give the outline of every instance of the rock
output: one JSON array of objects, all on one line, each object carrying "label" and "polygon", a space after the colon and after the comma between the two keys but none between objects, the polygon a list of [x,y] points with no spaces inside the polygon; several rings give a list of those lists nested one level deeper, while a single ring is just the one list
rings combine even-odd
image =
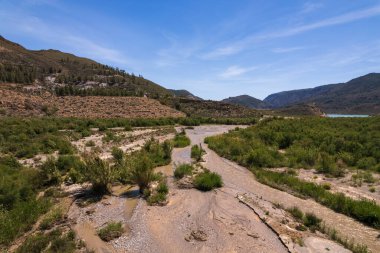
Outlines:
[{"label": "rock", "polygon": [[192,238],[193,238],[198,241],[207,241],[208,236],[207,235],[204,231],[200,230],[194,231],[194,229],[191,233]]},{"label": "rock", "polygon": [[177,184],[178,188],[183,189],[190,189],[194,187],[193,185],[193,181],[191,176],[186,176],[181,179],[177,181]]},{"label": "rock", "polygon": [[247,235],[251,237],[256,239],[260,237],[255,233],[249,233],[248,231]]},{"label": "rock", "polygon": [[92,215],[95,211],[95,208],[91,208],[87,210],[86,211],[85,213],[88,215]]}]

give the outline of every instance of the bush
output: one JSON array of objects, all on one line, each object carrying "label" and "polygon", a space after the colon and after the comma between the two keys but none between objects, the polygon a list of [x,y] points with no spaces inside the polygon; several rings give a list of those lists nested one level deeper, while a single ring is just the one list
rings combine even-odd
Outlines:
[{"label": "bush", "polygon": [[94,147],[96,145],[94,141],[92,140],[88,141],[85,143],[86,148],[87,147]]},{"label": "bush", "polygon": [[191,175],[193,170],[193,166],[189,164],[182,164],[178,166],[177,166],[174,172],[174,174],[175,178],[180,179],[184,177],[186,175]]},{"label": "bush", "polygon": [[136,154],[129,164],[129,173],[128,177],[131,181],[139,186],[140,193],[143,193],[146,188],[147,188],[149,184],[154,178],[154,173],[153,169],[154,167],[152,162],[148,155],[144,152],[143,152],[139,154]]},{"label": "bush", "polygon": [[55,225],[54,224],[62,220],[63,218],[63,213],[61,209],[57,208],[56,208],[46,215],[46,216],[41,222],[39,228],[42,230],[46,230],[51,228]]},{"label": "bush", "polygon": [[109,222],[105,227],[98,230],[98,234],[101,239],[107,242],[119,237],[124,233],[124,229],[121,222]]},{"label": "bush", "polygon": [[169,191],[168,186],[165,182],[160,182],[157,188],[157,192],[159,193],[168,194]]},{"label": "bush", "polygon": [[289,209],[286,210],[295,218],[295,219],[299,221],[303,219],[303,212],[297,207],[295,206]]},{"label": "bush", "polygon": [[190,145],[190,139],[187,137],[185,132],[181,132],[181,133],[176,134],[173,140],[173,143],[174,147],[178,148],[182,148],[187,146]]},{"label": "bush", "polygon": [[202,147],[200,143],[199,145],[193,145],[191,149],[191,158],[196,159],[194,160],[198,162],[201,161],[202,157],[205,152]]},{"label": "bush", "polygon": [[377,163],[375,158],[371,157],[365,157],[358,160],[357,165],[358,168],[361,169],[368,170],[374,167],[376,164]]},{"label": "bush", "polygon": [[92,185],[93,190],[95,193],[102,194],[109,192],[110,190],[111,183],[117,178],[118,174],[116,167],[112,166],[106,161],[102,160],[102,159],[93,155],[88,155],[85,159],[85,164],[83,169],[83,173],[85,180],[89,181]]},{"label": "bush", "polygon": [[153,205],[165,202],[167,197],[167,194],[158,192],[155,194],[150,195],[147,199],[147,201],[149,205]]},{"label": "bush", "polygon": [[315,215],[316,214],[310,213],[306,213],[304,217],[303,216],[303,221],[304,225],[308,227],[313,231],[317,230],[319,228],[321,221],[322,220]]},{"label": "bush", "polygon": [[124,153],[122,149],[121,151],[121,149],[117,147],[113,147],[111,153],[113,157],[117,164],[122,164],[122,163],[124,159]]},{"label": "bush", "polygon": [[221,176],[216,173],[212,172],[204,172],[202,173],[197,175],[194,180],[194,184],[197,189],[203,191],[209,191],[215,188],[217,188],[222,187],[223,183],[221,177]]}]

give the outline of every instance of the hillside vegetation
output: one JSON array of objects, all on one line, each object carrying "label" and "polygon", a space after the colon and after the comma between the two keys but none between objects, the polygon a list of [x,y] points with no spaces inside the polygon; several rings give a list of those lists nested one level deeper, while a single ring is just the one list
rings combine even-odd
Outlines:
[{"label": "hillside vegetation", "polygon": [[182,98],[167,98],[165,99],[160,99],[160,102],[165,105],[169,106],[183,112],[188,116],[199,117],[227,118],[237,118],[260,117],[262,114],[262,112],[239,105],[225,103],[217,101],[205,100],[198,100]]},{"label": "hillside vegetation", "polygon": [[151,97],[170,96],[173,94],[161,86],[140,76],[128,73],[123,70],[98,63],[92,60],[55,50],[29,50],[0,36],[0,82],[9,83],[31,84],[36,83],[53,88],[57,86],[66,85],[74,86],[82,89],[90,87],[94,88],[101,87],[111,87],[127,94],[135,96],[141,96],[145,94]]},{"label": "hillside vegetation", "polygon": [[249,108],[258,109],[265,109],[271,107],[267,103],[263,101],[256,98],[252,97],[248,95],[239,95],[241,96],[230,97],[222,100],[222,102],[233,104],[241,105]]}]

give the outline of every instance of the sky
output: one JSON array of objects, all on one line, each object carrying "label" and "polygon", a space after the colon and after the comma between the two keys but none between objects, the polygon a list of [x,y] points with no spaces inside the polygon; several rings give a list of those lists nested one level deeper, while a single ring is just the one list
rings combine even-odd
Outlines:
[{"label": "sky", "polygon": [[176,89],[185,89],[202,98],[218,100],[228,97],[245,94],[261,99],[273,93],[288,90],[314,87],[325,84],[345,82],[353,78],[372,72],[380,72],[380,0],[327,0],[323,1],[277,0],[93,0],[0,0],[0,35],[29,49],[56,49],[96,60],[101,63],[121,68],[130,73],[139,74],[167,88]]}]

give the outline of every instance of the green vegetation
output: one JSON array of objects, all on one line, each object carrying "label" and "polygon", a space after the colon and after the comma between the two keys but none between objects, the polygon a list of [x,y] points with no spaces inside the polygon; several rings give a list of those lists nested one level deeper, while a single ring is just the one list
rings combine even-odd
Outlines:
[{"label": "green vegetation", "polygon": [[[378,148],[380,144],[380,118],[374,116],[373,118],[357,119],[306,118],[289,120],[281,119],[268,119],[255,126],[243,130],[233,131],[225,135],[207,138],[211,148],[218,151],[221,155],[250,167],[254,168],[285,166],[296,168],[315,168],[321,173],[332,176],[341,176],[344,168],[351,167],[367,170],[376,170],[380,161],[380,152]],[[278,153],[279,148],[285,152]]]},{"label": "green vegetation", "polygon": [[[303,181],[288,173],[280,173],[259,169],[263,167],[289,166],[297,168],[304,167],[330,168],[326,173],[330,175],[334,168],[338,168],[343,163],[347,166],[358,167],[358,162],[364,157],[373,157],[378,163],[380,156],[379,150],[380,142],[380,125],[379,118],[353,119],[328,119],[305,118],[290,120],[280,120],[276,119],[264,121],[258,125],[244,130],[233,131],[224,135],[207,138],[208,146],[221,155],[252,169],[258,181],[282,190],[288,190],[296,194],[311,198],[337,212],[342,213],[375,228],[380,228],[380,207],[376,203],[364,200],[355,200],[338,193],[331,193],[323,186]],[[277,152],[278,149],[285,149],[285,154]]]},{"label": "green vegetation", "polygon": [[175,178],[180,179],[184,177],[186,175],[191,175],[193,170],[193,166],[190,164],[181,164],[177,166],[174,172],[174,174]]},{"label": "green vegetation", "polygon": [[[11,154],[19,158],[30,158],[41,153],[46,154],[50,154],[57,150],[62,155],[75,153],[74,147],[70,144],[70,140],[74,140],[91,135],[91,128],[98,128],[104,131],[110,128],[117,127],[149,127],[171,125],[179,124],[189,126],[204,124],[249,124],[252,122],[247,119],[225,119],[203,118],[171,118],[149,119],[89,119],[67,118],[55,118],[51,117],[41,118],[23,118],[3,117],[0,122],[0,153],[5,154]],[[112,141],[116,138],[112,132],[107,132],[108,135],[106,140]],[[89,142],[87,146],[93,146],[94,142]]]},{"label": "green vegetation", "polygon": [[39,216],[47,211],[50,205],[49,199],[45,198],[36,198],[38,192],[42,185],[41,177],[39,171],[21,166],[13,156],[2,156],[0,159],[0,238],[0,245],[7,245],[12,242],[15,238],[31,228],[31,226],[35,223]]},{"label": "green vegetation", "polygon": [[67,233],[63,234],[61,230],[57,229],[45,234],[39,233],[26,239],[26,241],[17,249],[16,253],[38,253],[42,252],[53,253],[71,253],[75,252],[76,248],[75,237],[75,233],[71,230]]},{"label": "green vegetation", "polygon": [[64,216],[62,211],[60,208],[56,208],[56,209],[51,210],[41,222],[39,228],[42,230],[46,230],[52,228],[54,225],[56,223],[63,220]]},{"label": "green vegetation", "polygon": [[[317,230],[319,230],[320,226],[322,220],[318,218],[315,214],[311,213],[307,213],[305,214],[297,207],[293,207],[287,210],[296,220],[303,223],[303,225],[310,229],[310,230],[314,232]],[[301,226],[297,228],[300,230],[304,230],[305,229]]]},{"label": "green vegetation", "polygon": [[185,131],[183,131],[181,132],[176,134],[174,140],[173,138],[173,143],[174,147],[178,148],[182,148],[187,146],[190,145],[190,140],[186,135]]},{"label": "green vegetation", "polygon": [[340,193],[331,193],[322,186],[310,182],[306,182],[286,173],[280,173],[263,170],[257,170],[252,170],[256,176],[257,180],[263,183],[279,189],[286,190],[288,189],[303,196],[311,198],[337,212],[342,213],[364,223],[365,224],[376,228],[380,228],[380,207],[374,202],[363,200],[355,200]]},{"label": "green vegetation", "polygon": [[167,195],[169,192],[168,186],[166,182],[163,178],[160,183],[159,183],[155,192],[153,193],[149,192],[148,194],[145,194],[145,196],[149,205],[155,205],[160,204],[165,202],[167,198]]},{"label": "green vegetation", "polygon": [[101,228],[98,232],[99,237],[103,240],[107,242],[119,237],[124,233],[124,229],[122,223],[120,222],[109,222],[105,227]]},{"label": "green vegetation", "polygon": [[322,220],[312,213],[308,213],[304,214],[298,207],[294,206],[294,207],[287,209],[287,210],[297,221],[303,223],[295,228],[301,231],[305,231],[307,226],[313,233],[317,230],[327,235],[330,239],[339,243],[354,253],[369,253],[368,248],[364,245],[360,244],[356,244],[353,240],[344,239],[339,235],[337,231],[326,226],[325,223],[322,223]]},{"label": "green vegetation", "polygon": [[223,182],[221,176],[216,173],[207,171],[197,175],[194,180],[194,184],[197,189],[203,191],[209,191],[215,188],[218,188],[223,186]]},{"label": "green vegetation", "polygon": [[83,168],[83,173],[85,180],[90,182],[92,184],[93,192],[101,194],[106,193],[110,191],[111,183],[114,182],[118,175],[118,172],[116,166],[112,165],[108,162],[98,157],[91,155],[87,155],[84,159],[85,166]]},{"label": "green vegetation", "polygon": [[191,149],[191,158],[195,159],[196,162],[200,162],[202,159],[203,154],[205,154],[205,152],[202,147],[200,143],[199,145],[193,145]]}]

